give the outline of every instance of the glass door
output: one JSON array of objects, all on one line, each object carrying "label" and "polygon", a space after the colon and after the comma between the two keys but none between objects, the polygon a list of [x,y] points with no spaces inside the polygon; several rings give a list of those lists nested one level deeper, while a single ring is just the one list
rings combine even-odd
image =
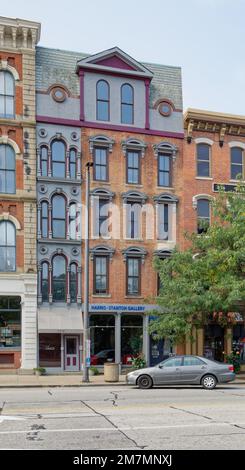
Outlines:
[{"label": "glass door", "polygon": [[65,339],[65,370],[70,371],[78,371],[79,369],[79,354],[78,341],[78,337],[76,336],[66,336]]}]

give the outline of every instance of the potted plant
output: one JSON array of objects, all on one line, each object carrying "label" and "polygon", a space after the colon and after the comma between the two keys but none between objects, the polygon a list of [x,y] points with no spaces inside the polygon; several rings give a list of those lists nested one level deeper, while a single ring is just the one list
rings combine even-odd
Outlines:
[{"label": "potted plant", "polygon": [[99,371],[96,367],[92,366],[89,368],[89,373],[91,376],[98,375],[99,375]]},{"label": "potted plant", "polygon": [[40,376],[45,374],[46,373],[46,369],[42,367],[38,367],[33,369],[35,374],[35,375]]},{"label": "potted plant", "polygon": [[144,368],[146,367],[146,362],[144,356],[145,355],[139,354],[137,356],[133,358],[132,362],[132,366],[134,370]]}]

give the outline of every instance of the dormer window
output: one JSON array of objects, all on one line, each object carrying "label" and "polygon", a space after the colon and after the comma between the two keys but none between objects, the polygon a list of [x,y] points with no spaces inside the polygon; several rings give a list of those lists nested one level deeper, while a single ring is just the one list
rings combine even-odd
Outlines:
[{"label": "dormer window", "polygon": [[99,80],[97,83],[97,120],[105,121],[109,121],[109,98],[110,100],[109,94],[110,96],[109,84],[104,80]]},{"label": "dormer window", "polygon": [[126,83],[122,85],[121,90],[121,123],[126,124],[133,124],[134,118],[133,112],[134,110],[134,91],[132,86]]}]

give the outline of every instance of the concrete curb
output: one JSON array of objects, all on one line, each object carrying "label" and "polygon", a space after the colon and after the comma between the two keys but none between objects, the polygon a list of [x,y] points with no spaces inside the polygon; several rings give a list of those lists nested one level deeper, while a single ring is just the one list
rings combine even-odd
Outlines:
[{"label": "concrete curb", "polygon": [[[17,388],[15,389],[22,388],[72,388],[77,387],[75,388],[81,387],[79,388],[88,387],[105,387],[118,386],[116,387],[122,386],[135,387],[137,386],[127,384],[126,382],[112,382],[108,383],[92,383],[70,384],[41,384],[37,385],[33,384],[33,385],[26,384],[20,385],[22,384],[7,384],[1,385],[0,383],[0,390],[2,389]],[[245,381],[240,381],[239,379],[239,382],[233,382],[233,384],[238,385],[245,385]],[[171,388],[171,386],[164,386],[161,388]],[[177,387],[183,388],[183,386],[178,384]],[[176,385],[173,385],[173,387],[176,387]]]}]

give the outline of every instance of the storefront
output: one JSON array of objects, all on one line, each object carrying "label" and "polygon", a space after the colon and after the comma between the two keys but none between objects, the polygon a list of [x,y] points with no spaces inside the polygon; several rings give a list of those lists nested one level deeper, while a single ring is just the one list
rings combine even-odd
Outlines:
[{"label": "storefront", "polygon": [[65,371],[76,372],[81,370],[82,362],[82,335],[71,333],[67,334],[51,333],[41,333],[39,336],[39,363],[40,367],[43,367],[50,372],[60,371],[64,370]]},{"label": "storefront", "polygon": [[21,296],[14,296],[10,297],[6,296],[0,296],[0,368],[20,368],[21,346]]}]

